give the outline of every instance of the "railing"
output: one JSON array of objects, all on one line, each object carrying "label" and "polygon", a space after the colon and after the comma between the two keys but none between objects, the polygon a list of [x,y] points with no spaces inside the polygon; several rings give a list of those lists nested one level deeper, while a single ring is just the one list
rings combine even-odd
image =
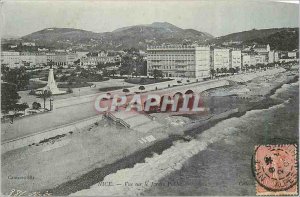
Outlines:
[{"label": "railing", "polygon": [[119,123],[125,127],[128,128],[130,128],[130,125],[123,120],[119,118],[118,118],[115,116],[110,112],[106,112],[105,115],[107,117],[111,119],[115,122]]}]

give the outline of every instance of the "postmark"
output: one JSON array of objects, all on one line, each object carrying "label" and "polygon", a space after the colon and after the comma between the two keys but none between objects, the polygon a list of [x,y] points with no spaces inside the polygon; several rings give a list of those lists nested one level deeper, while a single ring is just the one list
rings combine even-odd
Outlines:
[{"label": "postmark", "polygon": [[255,147],[253,169],[254,174],[256,181],[256,195],[298,195],[298,189],[297,187],[298,181],[297,144],[282,144],[280,145],[260,145]]}]

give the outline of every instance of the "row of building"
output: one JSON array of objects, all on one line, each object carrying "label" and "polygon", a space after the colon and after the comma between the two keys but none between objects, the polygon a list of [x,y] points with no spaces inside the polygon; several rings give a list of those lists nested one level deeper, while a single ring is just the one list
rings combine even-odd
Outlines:
[{"label": "row of building", "polygon": [[242,49],[226,48],[207,46],[197,46],[175,45],[169,45],[167,46],[151,46],[147,48],[147,73],[149,76],[153,75],[153,70],[161,70],[164,77],[182,77],[193,78],[210,77],[210,69],[218,70],[224,68],[228,69],[233,68],[241,70],[242,66],[273,63],[279,61],[279,52],[270,50],[270,45],[256,45]]},{"label": "row of building", "polygon": [[99,64],[114,63],[118,63],[121,61],[121,57],[122,53],[120,52],[116,52],[100,51],[102,52],[90,53],[80,59],[80,65],[84,67],[85,66],[95,66]]},{"label": "row of building", "polygon": [[74,62],[80,60],[80,65],[84,67],[87,66],[95,66],[100,63],[117,63],[121,61],[121,57],[119,54],[109,55],[109,52],[102,51],[98,53],[80,52],[40,52],[32,53],[26,52],[6,51],[2,51],[1,54],[1,65],[5,65],[10,67],[31,66],[42,66],[46,64],[51,61],[54,65],[59,66],[63,66],[74,65]]},{"label": "row of building", "polygon": [[5,51],[1,52],[1,65],[5,65],[10,67],[31,66],[39,66],[46,65],[50,60],[53,64],[58,66],[73,65],[75,61],[79,59],[81,55],[85,54],[75,53],[40,53],[22,52],[8,51]]}]

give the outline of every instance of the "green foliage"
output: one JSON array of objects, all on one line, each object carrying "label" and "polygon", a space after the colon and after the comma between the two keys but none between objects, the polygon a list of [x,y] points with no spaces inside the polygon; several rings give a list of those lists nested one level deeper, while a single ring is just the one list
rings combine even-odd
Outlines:
[{"label": "green foliage", "polygon": [[3,77],[2,75],[2,80],[9,83],[17,85],[16,86],[17,90],[23,90],[27,89],[27,88],[29,84],[29,75],[26,71],[25,67],[15,68],[10,69],[8,68],[2,67],[3,70],[2,71]]},{"label": "green foliage", "polygon": [[68,86],[67,93],[73,93],[73,90],[69,87]]},{"label": "green foliage", "polygon": [[46,100],[52,96],[52,92],[48,90],[44,90],[40,96],[42,99],[43,97],[44,103],[44,109],[46,109]]},{"label": "green foliage", "polygon": [[154,79],[161,78],[163,77],[163,74],[161,70],[154,69],[153,71],[153,75]]},{"label": "green foliage", "polygon": [[33,109],[37,110],[41,108],[41,104],[37,102],[33,102],[32,105],[32,109]]},{"label": "green foliage", "polygon": [[145,87],[143,86],[139,86],[139,90],[145,90]]},{"label": "green foliage", "polygon": [[1,83],[1,110],[3,113],[7,113],[10,111],[15,109],[16,105],[16,104],[20,98],[19,93],[18,95],[16,85],[12,84],[5,83]]},{"label": "green foliage", "polygon": [[16,104],[16,110],[19,111],[24,111],[28,108],[29,108],[28,104],[26,103],[22,103],[20,104]]},{"label": "green foliage", "polygon": [[275,33],[267,37],[263,38],[259,38],[249,41],[251,42],[255,42],[259,44],[270,44],[271,49],[274,50],[291,51],[295,49],[298,49],[299,45],[299,29],[296,29],[292,30],[283,30]]}]

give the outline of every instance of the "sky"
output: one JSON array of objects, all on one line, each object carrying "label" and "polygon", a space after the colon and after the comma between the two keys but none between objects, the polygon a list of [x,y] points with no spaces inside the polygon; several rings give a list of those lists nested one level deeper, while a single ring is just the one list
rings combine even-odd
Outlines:
[{"label": "sky", "polygon": [[3,37],[12,36],[23,36],[46,28],[55,27],[65,27],[74,28],[97,32],[103,32],[112,31],[118,28],[128,26],[143,24],[150,24],[154,22],[168,22],[185,29],[190,28],[212,34],[214,36],[220,36],[232,33],[254,29],[259,29],[281,27],[299,27],[299,4],[288,3],[272,2],[269,0],[215,0],[165,1],[148,1],[144,0],[140,1],[95,1],[89,0],[81,1],[77,0],[53,1],[48,1],[4,0],[1,5],[1,34]]}]

